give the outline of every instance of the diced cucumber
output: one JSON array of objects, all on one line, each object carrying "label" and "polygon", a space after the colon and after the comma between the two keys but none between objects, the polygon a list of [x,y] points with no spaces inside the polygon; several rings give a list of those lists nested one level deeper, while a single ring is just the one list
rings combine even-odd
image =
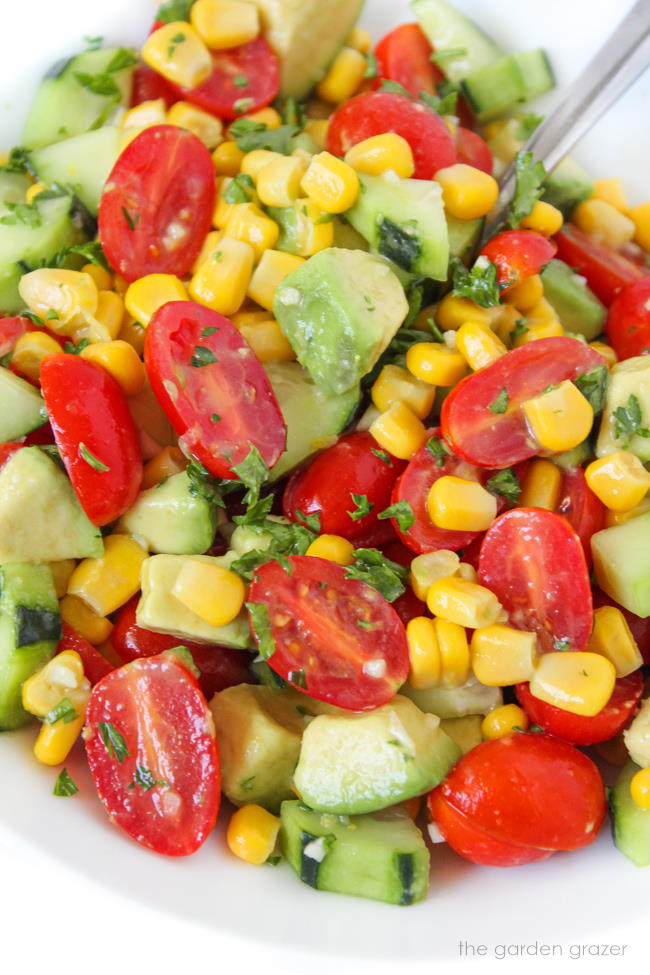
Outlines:
[{"label": "diced cucumber", "polygon": [[541,272],[542,281],[544,286],[544,295],[554,308],[565,331],[581,334],[590,342],[603,331],[606,313],[606,309],[588,286],[585,279],[576,274],[570,267],[560,260],[552,259]]},{"label": "diced cucumber", "polygon": [[463,92],[479,121],[485,122],[499,117],[511,111],[518,105],[526,102],[553,88],[556,81],[544,50],[538,49],[534,51],[504,56],[493,63],[475,70],[464,79],[461,86]]},{"label": "diced cucumber", "polygon": [[280,839],[283,853],[293,870],[303,882],[317,889],[367,898],[398,905],[409,905],[425,898],[429,879],[429,853],[422,834],[411,818],[402,810],[394,809],[361,816],[342,817],[314,812],[301,802],[295,800],[282,802]]},{"label": "diced cucumber", "polygon": [[616,363],[610,371],[606,399],[596,446],[596,456],[601,457],[618,450],[628,449],[644,463],[650,462],[650,438],[634,432],[628,436],[618,422],[619,410],[628,410],[632,404],[637,405],[640,411],[640,421],[637,426],[642,429],[650,426],[650,355],[640,355]]},{"label": "diced cucumber", "polygon": [[449,242],[449,257],[457,257],[463,261],[470,260],[480,239],[484,223],[484,218],[469,220],[461,220],[446,213],[446,218]]},{"label": "diced cucumber", "polygon": [[[130,103],[133,69],[136,62],[135,52],[121,49],[100,49],[81,53],[53,66],[42,80],[30,109],[23,133],[23,144],[30,149],[47,145],[99,127],[109,121],[118,106]],[[134,60],[127,67],[115,69],[111,66],[129,62],[131,54]]]},{"label": "diced cucumber", "polygon": [[[25,194],[31,184],[31,180],[26,174],[6,172],[0,171],[0,209],[3,203],[10,203],[19,204],[25,202]],[[6,211],[6,207],[1,209]]]},{"label": "diced cucumber", "polygon": [[70,186],[92,216],[97,214],[99,202],[104,185],[121,151],[125,131],[113,126],[105,126],[96,130],[81,134],[30,152],[30,162],[38,178],[47,185],[56,184]]},{"label": "diced cucumber", "polygon": [[61,620],[51,572],[47,566],[22,563],[6,563],[0,566],[0,730],[11,730],[30,722],[31,716],[22,706],[21,692],[23,682],[44,665],[53,655],[61,635]]},{"label": "diced cucumber", "polygon": [[565,218],[569,218],[576,207],[591,196],[594,188],[593,183],[581,167],[570,158],[566,157],[560,162],[546,178],[544,191],[542,199],[561,210]]},{"label": "diced cucumber", "polygon": [[437,686],[424,690],[417,690],[407,683],[400,690],[400,694],[409,697],[422,711],[438,715],[442,720],[477,714],[485,715],[503,703],[503,694],[499,687],[489,687],[480,683],[472,676],[465,685],[455,688]]},{"label": "diced cucumber", "polygon": [[47,419],[47,413],[42,396],[32,385],[25,380],[13,374],[9,369],[0,367],[0,443],[17,440],[32,431],[42,426]]},{"label": "diced cucumber", "polygon": [[186,555],[203,554],[212,544],[216,527],[216,510],[213,504],[204,498],[192,493],[187,472],[181,472],[140,493],[133,506],[120,519],[115,530],[141,538],[148,550],[155,553]]},{"label": "diced cucumber", "polygon": [[612,526],[594,534],[591,541],[596,582],[602,590],[631,612],[641,617],[650,616],[650,512],[621,524]]},{"label": "diced cucumber", "polygon": [[449,79],[456,83],[461,81],[471,72],[490,64],[500,58],[503,52],[497,45],[477,24],[446,0],[414,0],[411,5],[412,11],[435,51],[463,51],[461,55],[440,60],[439,65]]},{"label": "diced cucumber", "polygon": [[630,783],[635,774],[639,771],[639,767],[632,762],[628,762],[622,770],[610,796],[610,808],[615,846],[638,867],[650,866],[650,810],[641,808],[633,799],[630,793]]}]

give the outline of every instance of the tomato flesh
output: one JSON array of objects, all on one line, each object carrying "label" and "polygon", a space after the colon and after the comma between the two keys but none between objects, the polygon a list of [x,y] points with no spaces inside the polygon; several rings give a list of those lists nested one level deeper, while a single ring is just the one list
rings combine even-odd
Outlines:
[{"label": "tomato flesh", "polygon": [[419,25],[412,23],[399,25],[383,37],[376,46],[375,53],[379,78],[393,81],[399,84],[413,96],[417,98],[423,92],[432,95],[436,95],[436,85],[444,80],[444,75],[430,59],[434,51]]},{"label": "tomato flesh", "polygon": [[84,673],[92,685],[96,684],[104,677],[116,668],[111,663],[83,637],[63,620],[62,625],[62,637],[57,646],[57,654],[70,650],[74,651],[79,654],[83,664]]},{"label": "tomato flesh", "polygon": [[493,237],[482,249],[480,253],[494,263],[497,268],[497,278],[502,294],[507,293],[510,289],[529,277],[538,273],[555,255],[558,246],[552,241],[538,233],[526,230],[507,230]]},{"label": "tomato flesh", "polygon": [[614,299],[609,309],[606,328],[608,340],[614,349],[619,360],[650,353],[650,276],[646,278],[623,287]]},{"label": "tomato flesh", "polygon": [[556,508],[556,512],[564,516],[571,525],[581,541],[588,569],[592,566],[591,536],[605,527],[606,509],[604,505],[588,486],[582,467],[563,471],[560,490],[560,499]]},{"label": "tomato flesh", "polygon": [[493,155],[488,145],[482,137],[470,129],[459,125],[456,136],[457,162],[469,165],[486,173],[492,175],[494,164]]},{"label": "tomato flesh", "polygon": [[[193,103],[205,111],[223,119],[232,119],[250,112],[254,112],[270,103],[278,93],[280,80],[279,60],[263,36],[258,36],[255,40],[235,48],[212,51],[213,71],[206,81],[192,89],[177,88],[178,97]],[[245,86],[239,86],[243,78],[248,82]]]},{"label": "tomato flesh", "polygon": [[579,274],[585,277],[590,288],[605,305],[610,306],[617,295],[625,286],[646,277],[647,271],[625,257],[595,242],[571,223],[565,225],[554,238],[557,245],[557,257],[566,263]]},{"label": "tomato flesh", "polygon": [[171,84],[161,75],[148,65],[140,62],[134,69],[131,105],[136,106],[146,101],[163,99],[167,110],[179,100],[179,96]]}]

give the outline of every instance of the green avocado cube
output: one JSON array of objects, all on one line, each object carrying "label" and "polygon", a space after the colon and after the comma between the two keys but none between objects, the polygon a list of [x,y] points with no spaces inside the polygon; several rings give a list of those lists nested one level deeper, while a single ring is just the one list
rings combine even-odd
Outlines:
[{"label": "green avocado cube", "polygon": [[621,524],[607,528],[593,535],[591,541],[595,575],[598,586],[605,592],[628,610],[641,617],[650,616],[650,512]]}]

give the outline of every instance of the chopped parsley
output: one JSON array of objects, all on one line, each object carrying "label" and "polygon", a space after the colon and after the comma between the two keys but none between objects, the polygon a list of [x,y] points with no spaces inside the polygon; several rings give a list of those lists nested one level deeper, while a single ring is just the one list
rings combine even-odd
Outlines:
[{"label": "chopped parsley", "polygon": [[32,228],[40,227],[41,223],[41,219],[39,210],[36,201],[29,204],[4,201],[3,206],[8,212],[0,218],[0,224],[10,226],[23,225]]},{"label": "chopped parsley", "polygon": [[119,48],[115,53],[109,62],[106,68],[106,72],[110,74],[116,72],[129,68],[137,64],[138,60],[133,50],[125,48]]},{"label": "chopped parsley", "polygon": [[158,7],[156,15],[156,20],[162,23],[174,23],[178,21],[189,21],[190,13],[194,0],[168,0]]},{"label": "chopped parsley", "polygon": [[363,75],[364,78],[376,78],[378,75],[378,65],[376,55],[372,51],[367,53],[366,58],[367,61],[366,68]]},{"label": "chopped parsley", "polygon": [[526,142],[544,120],[544,116],[538,115],[534,113],[527,113],[521,120],[517,129],[516,135],[519,140]]},{"label": "chopped parsley", "polygon": [[275,652],[276,649],[271,626],[268,606],[262,603],[258,603],[247,602],[245,605],[248,611],[256,640],[259,653],[264,660],[268,660]]},{"label": "chopped parsley", "polygon": [[91,74],[84,72],[75,72],[74,77],[80,86],[94,94],[101,96],[109,97],[118,102],[121,98],[121,90],[115,81],[108,72],[103,72],[95,74]]},{"label": "chopped parsley", "polygon": [[602,412],[605,402],[608,380],[608,372],[607,368],[604,364],[596,367],[587,373],[583,373],[573,380],[574,384],[590,403],[595,414]]},{"label": "chopped parsley", "polygon": [[345,572],[346,577],[362,581],[376,589],[387,601],[392,602],[405,592],[404,582],[409,572],[399,564],[388,559],[377,549],[361,548],[354,551],[354,563],[346,567]]},{"label": "chopped parsley", "polygon": [[534,205],[540,198],[543,192],[543,185],[546,178],[546,172],[543,162],[534,160],[533,152],[519,151],[515,159],[515,191],[511,202],[508,208],[508,224],[513,229],[519,227],[521,220],[532,212]]},{"label": "chopped parsley", "polygon": [[420,92],[419,99],[439,115],[455,115],[459,93],[457,88],[450,82],[445,82],[437,87],[438,94],[434,95],[424,92]]},{"label": "chopped parsley", "polygon": [[272,495],[250,506],[246,515],[233,517],[237,524],[245,524],[260,536],[260,547],[246,552],[231,564],[230,569],[249,581],[259,567],[271,561],[277,561],[286,567],[289,566],[288,557],[294,555],[304,555],[317,536],[316,532],[306,525],[295,522],[288,523],[267,517],[272,501]]},{"label": "chopped parsley", "polygon": [[78,452],[81,459],[96,471],[102,473],[110,471],[110,467],[105,464],[90,451],[83,442],[79,442]]},{"label": "chopped parsley", "polygon": [[209,337],[217,332],[218,328],[216,326],[207,327],[201,330],[201,337]]},{"label": "chopped parsley", "polygon": [[238,114],[244,114],[249,111],[253,107],[254,101],[251,97],[245,97],[247,98],[242,98],[235,101],[233,107],[234,111]]},{"label": "chopped parsley", "polygon": [[506,389],[504,386],[493,402],[488,405],[488,409],[495,414],[503,414],[506,412],[509,402],[509,397]]},{"label": "chopped parsley", "polygon": [[516,320],[514,327],[510,333],[510,340],[514,343],[516,339],[527,333],[529,329],[526,323],[528,319],[522,318]]},{"label": "chopped parsley", "polygon": [[74,795],[79,792],[79,788],[71,777],[66,768],[64,768],[60,773],[55,782],[52,795],[62,797],[69,797]]},{"label": "chopped parsley", "polygon": [[382,79],[379,91],[397,94],[412,100],[411,94],[399,83],[388,79]]},{"label": "chopped parsley", "polygon": [[368,631],[373,630],[375,624],[369,621],[362,619],[357,619],[357,626],[362,629]]},{"label": "chopped parsley", "polygon": [[333,218],[332,214],[324,213],[315,220],[314,221],[314,226],[318,225],[322,225],[333,222]]},{"label": "chopped parsley", "polygon": [[436,466],[443,467],[448,456],[451,456],[451,451],[440,437],[436,436],[432,436],[427,442],[425,446],[428,451],[436,461]]},{"label": "chopped parsley", "polygon": [[307,121],[307,115],[304,106],[297,102],[293,97],[290,96],[284,99],[281,109],[281,117],[283,124],[303,129]]},{"label": "chopped parsley", "polygon": [[60,317],[58,313],[55,309],[49,308],[45,316],[45,320],[48,321],[55,320],[59,320]]},{"label": "chopped parsley", "polygon": [[400,532],[404,533],[408,531],[415,522],[415,517],[410,503],[406,500],[402,500],[392,504],[377,515],[379,521],[391,518],[395,520],[398,526]]},{"label": "chopped parsley", "polygon": [[521,487],[519,481],[512,468],[507,468],[500,471],[488,480],[486,485],[488,490],[503,497],[510,502],[514,504],[518,503],[521,492]]},{"label": "chopped parsley", "polygon": [[172,37],[168,46],[166,54],[167,58],[170,59],[173,57],[177,46],[182,43],[186,41],[186,36],[183,32],[179,32]]},{"label": "chopped parsley", "polygon": [[354,511],[346,511],[351,520],[356,521],[370,514],[374,506],[374,504],[368,501],[367,496],[350,492],[351,498],[356,507]]},{"label": "chopped parsley", "polygon": [[142,787],[144,791],[148,791],[156,786],[170,786],[166,780],[155,780],[151,772],[147,767],[137,764],[132,782],[128,786],[129,790],[132,790],[138,786]]},{"label": "chopped parsley", "polygon": [[569,651],[571,647],[570,639],[566,638],[556,638],[553,645],[555,651]]},{"label": "chopped parsley", "polygon": [[123,737],[111,722],[99,722],[97,726],[107,752],[110,758],[115,758],[119,765],[129,756],[129,752]]},{"label": "chopped parsley", "polygon": [[285,155],[290,155],[294,148],[293,139],[301,131],[297,125],[287,124],[271,131],[266,124],[243,118],[232,123],[229,129],[229,137],[235,140],[239,149],[246,153],[259,149],[265,149]]},{"label": "chopped parsley", "polygon": [[214,413],[210,414],[210,419],[211,423],[215,424],[219,422],[220,422],[221,418],[218,414]]},{"label": "chopped parsley", "polygon": [[205,366],[219,362],[211,349],[205,346],[196,345],[194,349],[190,362],[190,366],[197,368]]},{"label": "chopped parsley", "polygon": [[257,499],[262,485],[268,478],[269,470],[259,451],[254,445],[250,444],[249,452],[241,462],[230,469],[234,472],[247,489],[244,500],[247,504]]},{"label": "chopped parsley", "polygon": [[65,724],[70,723],[78,718],[79,716],[72,703],[68,697],[64,697],[52,710],[47,713],[43,719],[44,724],[48,725],[52,725],[61,720]]},{"label": "chopped parsley", "polygon": [[500,290],[497,278],[497,268],[495,264],[482,255],[477,260],[471,270],[468,270],[459,258],[452,257],[450,262],[453,278],[452,296],[469,298],[482,308],[488,308],[496,306],[500,303]]},{"label": "chopped parsley", "polygon": [[249,84],[249,79],[245,75],[241,74],[236,74],[233,79],[233,84],[236,88],[241,89],[247,87]]},{"label": "chopped parsley", "polygon": [[240,173],[232,178],[223,192],[223,199],[226,203],[231,204],[247,203],[251,201],[254,195],[255,185],[253,180],[250,175],[244,173]]},{"label": "chopped parsley", "polygon": [[139,214],[135,214],[135,217],[131,215],[131,214],[126,207],[122,206],[121,210],[128,227],[131,232],[135,231],[136,225],[139,220]]},{"label": "chopped parsley", "polygon": [[254,786],[254,781],[257,776],[253,775],[245,779],[240,782],[240,788],[244,791],[251,791]]},{"label": "chopped parsley", "polygon": [[321,515],[317,512],[306,515],[298,509],[295,510],[296,517],[298,521],[304,525],[311,531],[317,533],[321,532]]},{"label": "chopped parsley", "polygon": [[48,266],[55,267],[62,267],[70,255],[80,255],[89,263],[96,265],[108,270],[109,266],[100,241],[91,241],[83,243],[72,245],[61,250],[48,262]]},{"label": "chopped parsley", "polygon": [[392,466],[392,461],[390,455],[386,451],[379,449],[371,448],[371,453],[379,459],[388,466]]},{"label": "chopped parsley", "polygon": [[198,461],[193,459],[189,463],[186,469],[186,473],[189,480],[189,491],[192,496],[197,497],[201,497],[213,504],[223,508],[225,507],[223,499],[224,485],[210,475],[207,469]]},{"label": "chopped parsley", "polygon": [[617,407],[612,413],[613,429],[613,435],[615,439],[620,441],[623,447],[627,447],[634,436],[646,438],[650,437],[650,430],[642,425],[643,420],[640,402],[636,394],[631,394],[626,405]]}]

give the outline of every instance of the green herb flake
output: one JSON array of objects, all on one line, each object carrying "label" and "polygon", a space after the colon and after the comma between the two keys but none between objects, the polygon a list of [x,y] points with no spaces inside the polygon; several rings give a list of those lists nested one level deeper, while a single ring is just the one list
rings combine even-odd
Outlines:
[{"label": "green herb flake", "polygon": [[533,153],[520,151],[515,158],[515,191],[511,202],[508,208],[508,225],[514,229],[519,227],[522,219],[530,215],[535,204],[542,196],[546,172],[543,162],[534,160]]},{"label": "green herb flake", "polygon": [[70,341],[66,341],[64,344],[64,352],[70,354],[79,355],[83,349],[87,347],[90,343],[89,339],[84,338],[79,341],[76,345]]},{"label": "green herb flake", "polygon": [[380,87],[378,90],[381,92],[387,92],[400,95],[409,99],[409,100],[413,100],[409,92],[399,83],[388,79],[382,79]]},{"label": "green herb flake", "polygon": [[171,59],[174,55],[177,46],[182,43],[186,41],[186,34],[179,32],[172,37],[166,52],[167,59]]},{"label": "green herb flake", "polygon": [[139,221],[139,213],[134,216],[128,211],[126,207],[122,206],[121,211],[123,215],[128,227],[131,232],[135,231],[136,225]]},{"label": "green herb flake", "polygon": [[371,453],[379,459],[388,466],[391,467],[392,465],[392,460],[390,456],[386,451],[379,449],[371,448]]},{"label": "green herb flake", "polygon": [[253,775],[241,781],[240,788],[244,791],[251,791],[254,786],[254,781],[257,776]]},{"label": "green herb flake", "polygon": [[240,114],[244,114],[249,111],[250,111],[253,106],[254,102],[253,98],[248,97],[246,98],[242,98],[235,101],[233,107],[235,113]]},{"label": "green herb flake", "polygon": [[249,174],[240,173],[232,178],[226,187],[222,195],[223,200],[229,204],[249,203],[252,199],[254,194],[255,188],[254,182]]},{"label": "green herb flake", "polygon": [[214,326],[210,327],[207,327],[201,330],[201,337],[209,337],[217,332],[218,328]]},{"label": "green herb flake", "polygon": [[55,320],[59,320],[60,317],[58,313],[55,309],[49,308],[45,316],[45,320],[48,321]]},{"label": "green herb flake", "polygon": [[591,405],[595,415],[603,411],[605,403],[609,374],[606,365],[603,364],[596,367],[587,373],[583,373],[573,380],[574,384]]},{"label": "green herb flake", "polygon": [[517,129],[516,136],[521,142],[526,142],[544,120],[544,116],[538,115],[534,113],[527,113],[521,120]]},{"label": "green herb flake", "polygon": [[105,464],[90,451],[83,442],[79,442],[78,452],[81,459],[96,471],[102,473],[110,471],[110,467]]},{"label": "green herb flake", "polygon": [[452,453],[443,440],[437,436],[432,436],[427,442],[425,446],[428,451],[436,461],[436,466],[443,467],[447,458]]},{"label": "green herb flake", "polygon": [[553,644],[554,650],[559,651],[565,652],[570,650],[571,646],[570,640],[567,638],[556,638]]},{"label": "green herb flake", "polygon": [[236,74],[233,79],[233,84],[236,88],[241,89],[247,87],[249,84],[249,79],[245,75],[241,74]]},{"label": "green herb flake", "polygon": [[137,764],[133,779],[128,787],[131,791],[139,785],[144,791],[148,791],[157,786],[164,786],[169,787],[169,783],[165,780],[155,780],[151,772],[147,767]]},{"label": "green herb flake", "polygon": [[314,222],[314,226],[327,224],[333,222],[333,218],[332,214],[324,213],[317,218]]},{"label": "green herb flake", "polygon": [[645,438],[650,437],[650,430],[642,426],[643,418],[640,402],[636,394],[631,394],[625,406],[619,406],[612,413],[614,439],[620,441],[622,446],[628,447],[633,437],[638,436]]},{"label": "green herb flake", "polygon": [[294,148],[293,141],[294,137],[299,134],[300,128],[295,125],[283,125],[271,131],[265,124],[244,118],[234,121],[229,128],[229,137],[235,140],[239,149],[246,153],[260,149],[265,149],[285,155],[290,155]]},{"label": "green herb flake", "polygon": [[497,278],[497,266],[483,255],[477,259],[472,269],[468,270],[459,258],[453,256],[450,261],[453,278],[452,295],[467,298],[473,301],[482,308],[491,308],[500,304],[500,290]]},{"label": "green herb flake", "polygon": [[41,226],[41,219],[39,210],[36,201],[30,204],[16,203],[6,201],[2,204],[8,212],[0,218],[0,224],[10,226],[24,225],[33,229]]},{"label": "green herb flake", "polygon": [[393,519],[397,522],[398,528],[401,533],[407,533],[416,520],[410,503],[406,500],[401,500],[391,505],[378,514],[378,520]]},{"label": "green herb flake", "polygon": [[130,755],[124,739],[122,735],[112,723],[108,722],[99,722],[97,726],[106,750],[110,758],[114,758],[119,765]]},{"label": "green herb flake", "polygon": [[281,118],[284,125],[304,129],[307,122],[307,114],[304,106],[296,101],[293,97],[290,96],[284,99],[280,107]]},{"label": "green herb flake", "polygon": [[114,73],[134,66],[138,63],[138,59],[133,50],[125,48],[119,48],[115,53],[109,62],[106,68],[107,73]]},{"label": "green herb flake", "polygon": [[504,414],[507,410],[509,403],[509,397],[506,389],[504,386],[493,402],[488,405],[488,409],[495,414]]},{"label": "green herb flake", "polygon": [[295,513],[297,520],[306,526],[311,531],[318,534],[321,530],[321,520],[320,513],[316,512],[311,514],[305,515],[300,509],[296,509]]},{"label": "green herb flake", "polygon": [[205,346],[196,345],[194,349],[190,362],[190,366],[197,368],[203,367],[212,364],[219,362],[211,349]]},{"label": "green herb flake", "polygon": [[357,619],[357,626],[364,630],[369,631],[374,629],[375,624],[369,621],[362,619]]},{"label": "green herb flake", "polygon": [[258,499],[261,487],[268,478],[269,470],[258,449],[253,445],[249,443],[250,449],[245,458],[238,465],[231,467],[232,471],[247,488],[247,492],[244,498],[245,504]]},{"label": "green herb flake", "polygon": [[365,78],[374,78],[378,77],[378,62],[375,54],[372,51],[367,53],[366,58],[367,64],[363,76]]},{"label": "green herb flake", "polygon": [[118,102],[121,98],[121,89],[107,71],[95,74],[91,74],[84,72],[78,72],[73,75],[80,86],[94,94],[101,96],[109,97]]},{"label": "green herb flake", "polygon": [[163,24],[170,23],[174,23],[178,21],[189,21],[190,17],[190,12],[195,0],[169,0],[158,7],[155,19]]},{"label": "green herb flake", "polygon": [[419,95],[419,100],[441,116],[450,115],[455,115],[457,110],[457,102],[459,94],[459,89],[448,80],[438,85],[436,95],[421,91]]},{"label": "green herb flake", "polygon": [[450,48],[436,51],[430,55],[430,59],[434,64],[439,64],[452,59],[466,57],[468,52],[466,48]]},{"label": "green herb flake", "polygon": [[58,776],[55,782],[52,795],[60,797],[71,797],[79,792],[79,788],[71,777],[66,768],[64,768]]},{"label": "green herb flake", "polygon": [[351,565],[346,567],[345,572],[346,577],[362,581],[374,588],[389,602],[392,602],[405,592],[404,580],[408,577],[408,570],[397,563],[388,559],[377,549],[361,548],[354,551],[353,555],[355,562]]},{"label": "green herb flake", "polygon": [[217,413],[213,413],[210,415],[210,419],[211,423],[215,424],[219,422],[220,422],[221,418]]},{"label": "green herb flake", "polygon": [[271,626],[268,606],[262,603],[257,603],[247,602],[245,605],[250,617],[251,624],[257,644],[257,648],[260,655],[265,661],[274,655],[276,649]]},{"label": "green herb flake", "polygon": [[346,512],[351,519],[351,520],[356,521],[370,514],[374,506],[374,504],[368,501],[367,496],[350,492],[351,499],[356,506],[355,510]]},{"label": "green herb flake", "polygon": [[513,344],[517,339],[525,334],[529,331],[526,318],[522,318],[515,321],[514,327],[510,333],[510,339]]},{"label": "green herb flake", "polygon": [[68,697],[64,697],[52,710],[47,713],[43,719],[43,723],[47,725],[52,725],[60,721],[66,724],[70,723],[78,718],[79,716],[72,703]]},{"label": "green herb flake", "polygon": [[517,504],[521,493],[521,487],[518,479],[512,468],[506,468],[496,474],[488,480],[486,486],[488,490],[503,497],[513,504]]}]

